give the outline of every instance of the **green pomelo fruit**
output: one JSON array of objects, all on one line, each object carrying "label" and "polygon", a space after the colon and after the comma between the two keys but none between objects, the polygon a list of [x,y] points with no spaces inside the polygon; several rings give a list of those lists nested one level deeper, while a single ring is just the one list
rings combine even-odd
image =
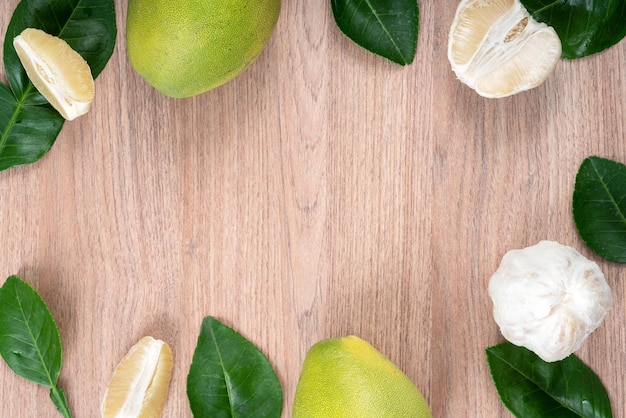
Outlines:
[{"label": "green pomelo fruit", "polygon": [[428,404],[417,388],[401,370],[367,342],[355,336],[323,340],[313,345],[307,354],[297,386],[294,401],[292,418],[432,418]]},{"label": "green pomelo fruit", "polygon": [[135,71],[154,87],[167,96],[182,98],[197,95],[224,84],[244,71],[260,54],[268,42],[274,30],[280,11],[280,0],[129,0],[126,24],[126,41],[129,60]]}]

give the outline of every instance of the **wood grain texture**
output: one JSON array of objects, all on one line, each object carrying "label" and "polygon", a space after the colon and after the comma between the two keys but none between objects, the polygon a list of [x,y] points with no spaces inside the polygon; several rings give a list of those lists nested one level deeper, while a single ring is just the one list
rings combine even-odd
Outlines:
[{"label": "wood grain texture", "polygon": [[[127,1],[116,0],[119,37],[113,57],[96,82],[96,97],[91,113],[65,125],[50,153],[37,163],[0,173],[0,281],[16,273],[37,288],[58,322],[65,350],[60,381],[75,417],[96,417],[106,384],[122,355],[145,334],[166,340],[172,347],[176,363],[164,417],[191,417],[184,385],[203,316],[214,315],[255,343],[274,364],[285,392],[284,416],[288,418],[302,362],[308,348],[320,338],[356,334],[367,340],[402,368],[427,397],[435,417],[508,417],[495,392],[484,357],[485,347],[503,341],[493,320],[486,285],[504,253],[549,238],[572,246],[600,264],[612,287],[616,304],[601,329],[594,333],[577,354],[599,375],[610,393],[615,417],[626,417],[626,352],[624,267],[601,260],[585,247],[574,229],[570,200],[578,165],[591,154],[626,162],[626,42],[595,56],[559,64],[554,74],[539,88],[507,99],[485,100],[455,80],[446,57],[447,34],[456,6],[452,2],[421,1],[420,34],[415,64],[402,68],[357,47],[335,27],[329,2],[285,0],[274,38],[256,62],[237,79],[203,95],[183,100],[167,99],[146,84],[130,67],[123,42]],[[0,364],[1,417],[52,417],[47,391],[14,375],[5,364]],[[3,35],[18,0],[0,2],[0,30]]]}]

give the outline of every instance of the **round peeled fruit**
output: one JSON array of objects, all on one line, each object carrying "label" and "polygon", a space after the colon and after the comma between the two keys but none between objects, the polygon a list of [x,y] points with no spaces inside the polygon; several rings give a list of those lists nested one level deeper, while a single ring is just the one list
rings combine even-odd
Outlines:
[{"label": "round peeled fruit", "polygon": [[458,79],[484,97],[495,98],[510,96],[536,87],[543,83],[554,70],[561,56],[562,49],[560,39],[552,27],[534,20],[519,0],[460,0],[449,32],[448,49],[448,58],[452,68]]},{"label": "round peeled fruit", "polygon": [[126,32],[127,51],[131,65],[148,83],[167,96],[178,98],[191,97],[205,92],[223,84],[240,74],[255,60],[268,43],[276,25],[280,10],[280,0],[129,0],[127,9]]},{"label": "round peeled fruit", "polygon": [[323,340],[312,346],[306,356],[296,390],[293,409],[293,418],[382,418],[386,417],[401,418],[432,418],[428,404],[418,389],[400,369],[367,342],[356,336],[349,336],[344,338],[335,338]]}]

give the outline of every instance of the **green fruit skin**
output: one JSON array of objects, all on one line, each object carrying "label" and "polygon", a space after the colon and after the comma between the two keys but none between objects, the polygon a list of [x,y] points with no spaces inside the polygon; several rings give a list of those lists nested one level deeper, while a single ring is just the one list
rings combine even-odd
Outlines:
[{"label": "green fruit skin", "polygon": [[343,338],[334,338],[320,341],[311,348],[306,356],[296,390],[292,414],[293,418],[432,418],[427,402],[417,388],[402,371],[368,343],[354,336]]},{"label": "green fruit skin", "polygon": [[281,6],[280,0],[129,0],[126,23],[126,41],[129,60],[135,71],[160,92],[170,97],[181,98],[198,95],[221,85],[239,75],[257,58],[269,41],[277,22]]}]

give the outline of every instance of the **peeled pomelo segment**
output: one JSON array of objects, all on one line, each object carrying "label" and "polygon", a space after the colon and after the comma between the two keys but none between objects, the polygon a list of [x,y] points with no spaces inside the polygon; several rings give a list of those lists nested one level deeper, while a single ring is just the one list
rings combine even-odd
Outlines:
[{"label": "peeled pomelo segment", "polygon": [[13,40],[13,44],[20,60],[30,80],[37,89],[60,114],[67,120],[73,120],[89,111],[95,94],[94,82],[89,65],[84,59],[63,40],[39,29],[27,28]]},{"label": "peeled pomelo segment", "polygon": [[163,410],[169,387],[173,365],[173,356],[170,348],[165,342],[149,337],[144,337],[130,349],[117,366],[107,388],[101,407],[102,418],[151,417],[160,417]]},{"label": "peeled pomelo segment", "polygon": [[449,35],[448,56],[453,70],[460,81],[477,91],[480,95],[493,98],[509,96],[539,86],[552,73],[561,56],[561,43],[554,29],[533,19],[528,12],[518,0],[462,0],[458,7]]}]

